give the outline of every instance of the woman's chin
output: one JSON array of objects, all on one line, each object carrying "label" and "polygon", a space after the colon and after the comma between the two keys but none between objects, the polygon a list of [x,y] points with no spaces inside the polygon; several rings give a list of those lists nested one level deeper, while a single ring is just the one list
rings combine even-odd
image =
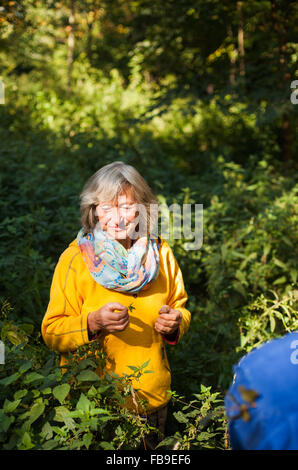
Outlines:
[{"label": "woman's chin", "polygon": [[112,229],[107,229],[107,234],[115,239],[125,239],[128,237],[127,230],[125,229],[116,229],[110,228]]}]

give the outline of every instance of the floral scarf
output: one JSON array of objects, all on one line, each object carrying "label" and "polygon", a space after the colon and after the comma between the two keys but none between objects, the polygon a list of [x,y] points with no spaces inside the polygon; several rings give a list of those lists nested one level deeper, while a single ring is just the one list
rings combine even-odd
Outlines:
[{"label": "floral scarf", "polygon": [[81,252],[84,261],[91,275],[96,282],[109,289],[124,292],[135,292],[148,289],[154,280],[158,277],[159,269],[159,252],[160,238],[158,237],[159,244],[154,240],[149,237],[141,237],[134,242],[130,249],[126,250],[121,243],[108,237],[107,233],[97,228],[84,236],[84,232],[82,228],[77,235],[77,242]]}]

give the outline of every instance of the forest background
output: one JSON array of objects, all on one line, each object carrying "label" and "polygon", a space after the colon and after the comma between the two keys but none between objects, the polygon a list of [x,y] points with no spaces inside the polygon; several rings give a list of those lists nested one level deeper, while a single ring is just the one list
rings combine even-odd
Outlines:
[{"label": "forest background", "polygon": [[131,393],[131,378],[146,372],[147,364],[131,370],[120,393],[116,378],[101,382],[94,374],[93,347],[79,349],[66,374],[61,374],[57,354],[47,351],[40,334],[40,325],[47,306],[52,275],[60,254],[75,237],[80,227],[79,194],[86,180],[100,167],[115,160],[121,160],[136,167],[156,193],[160,203],[203,204],[204,236],[200,250],[186,250],[184,238],[169,242],[183,273],[192,319],[191,328],[177,347],[166,346],[173,377],[171,401],[166,436],[161,449],[230,449],[222,400],[232,380],[233,366],[242,355],[264,342],[298,329],[297,299],[297,221],[297,141],[296,136],[298,100],[297,43],[297,2],[282,0],[261,1],[193,0],[71,0],[63,1],[41,0],[2,1],[0,8],[0,115],[1,241],[0,252],[1,340],[5,347],[5,364],[0,365],[0,440],[2,449],[137,449],[148,429],[139,416],[132,416],[121,408],[125,394]]}]

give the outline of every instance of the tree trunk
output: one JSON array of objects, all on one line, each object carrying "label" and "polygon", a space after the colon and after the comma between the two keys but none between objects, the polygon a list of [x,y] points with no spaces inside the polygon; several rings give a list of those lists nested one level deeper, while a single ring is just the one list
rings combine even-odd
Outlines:
[{"label": "tree trunk", "polygon": [[88,58],[90,63],[91,63],[92,59],[92,47],[93,41],[92,32],[94,23],[92,22],[94,21],[90,22],[87,21],[87,37],[86,50],[86,54]]},{"label": "tree trunk", "polygon": [[75,41],[74,33],[75,11],[75,0],[70,0],[70,8],[69,23],[68,46],[68,56],[67,61],[68,65],[67,80],[67,95],[70,96],[72,91],[72,73],[74,57]]},{"label": "tree trunk", "polygon": [[[271,0],[271,12],[273,28],[278,41],[278,59],[280,72],[277,85],[279,89],[282,93],[286,86],[289,86],[291,78],[286,58],[287,46],[287,32],[288,20],[287,13],[284,11],[283,21],[280,21],[276,4],[276,0]],[[280,145],[281,147],[282,157],[285,166],[285,170],[287,170],[291,156],[291,132],[290,113],[286,109],[281,117],[282,122],[280,131],[281,131]],[[282,97],[281,103],[282,105],[285,101]]]},{"label": "tree trunk", "polygon": [[238,25],[238,40],[239,62],[239,72],[241,76],[245,76],[245,59],[244,38],[243,18],[242,9],[242,1],[238,1],[237,3]]},{"label": "tree trunk", "polygon": [[229,80],[232,87],[235,86],[236,82],[236,61],[238,54],[237,48],[235,46],[234,41],[232,28],[230,24],[229,24],[227,28],[227,33],[230,41],[234,48],[230,56],[230,61],[229,76]]}]

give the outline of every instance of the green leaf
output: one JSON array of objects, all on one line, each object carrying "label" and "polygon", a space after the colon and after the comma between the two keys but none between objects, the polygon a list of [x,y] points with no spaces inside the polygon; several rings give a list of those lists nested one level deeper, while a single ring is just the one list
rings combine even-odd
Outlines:
[{"label": "green leaf", "polygon": [[90,370],[84,370],[80,372],[81,373],[77,376],[77,380],[80,382],[89,381],[99,381],[100,379],[98,375],[94,371]]},{"label": "green leaf", "polygon": [[148,359],[144,364],[143,363],[141,367],[142,369],[146,367],[147,367],[150,361],[150,359]]},{"label": "green leaf", "polygon": [[247,297],[247,292],[240,282],[236,281],[233,281],[233,288],[238,292],[245,298]]},{"label": "green leaf", "polygon": [[285,235],[280,238],[291,248],[293,248],[293,244],[291,240]]},{"label": "green leaf", "polygon": [[32,372],[28,374],[24,377],[23,383],[27,384],[31,383],[35,381],[42,380],[44,379],[44,376],[36,372]]},{"label": "green leaf", "polygon": [[283,276],[277,279],[273,282],[273,285],[277,285],[279,284],[286,283],[287,279],[285,276]]},{"label": "green leaf", "polygon": [[95,386],[93,384],[89,389],[87,393],[87,396],[91,398],[93,398],[97,396],[98,392]]},{"label": "green leaf", "polygon": [[76,408],[77,410],[81,410],[84,412],[85,412],[89,411],[91,407],[91,403],[84,393],[81,393],[81,395],[79,400],[77,403]]},{"label": "green leaf", "polygon": [[[4,412],[3,411],[0,415],[0,433],[1,431],[5,433],[8,431],[8,430],[11,424],[15,421],[15,417],[13,416],[8,416],[4,414]],[[2,411],[1,409],[0,411]]]},{"label": "green leaf", "polygon": [[246,255],[245,255],[242,253],[238,252],[234,250],[231,250],[230,252],[234,257],[242,259],[246,259]]},{"label": "green leaf", "polygon": [[296,269],[292,268],[290,270],[290,274],[292,282],[295,283],[297,282],[298,271]]},{"label": "green leaf", "polygon": [[20,327],[25,333],[29,335],[33,333],[34,329],[34,325],[30,323],[24,323],[20,325]]},{"label": "green leaf", "polygon": [[58,446],[58,442],[54,439],[52,439],[48,441],[43,444],[42,447],[45,450],[51,450]]},{"label": "green leaf", "polygon": [[276,323],[274,316],[271,315],[270,318],[270,329],[271,333],[273,333],[275,329]]},{"label": "green leaf", "polygon": [[20,377],[20,373],[18,372],[17,372],[13,374],[0,380],[0,385],[8,386],[9,385],[13,383]]},{"label": "green leaf", "polygon": [[280,267],[285,271],[286,271],[287,273],[288,269],[287,265],[280,260],[276,258],[273,259],[275,260],[273,260],[276,265]]},{"label": "green leaf", "polygon": [[74,439],[71,441],[69,449],[72,450],[80,449],[83,445],[83,442],[81,438],[77,439]]},{"label": "green leaf", "polygon": [[18,334],[18,332],[16,331],[10,330],[12,331],[7,331],[6,334],[7,337],[12,344],[15,345],[15,346],[23,343],[24,339],[22,335]]},{"label": "green leaf", "polygon": [[22,364],[19,368],[19,372],[23,373],[30,369],[32,366],[32,365],[31,361],[26,361],[26,362]]},{"label": "green leaf", "polygon": [[92,409],[90,413],[91,415],[91,416],[100,414],[109,415],[110,415],[110,411],[107,410],[102,408],[95,408],[93,409]]},{"label": "green leaf", "polygon": [[87,370],[87,366],[88,367],[96,368],[97,366],[96,362],[91,358],[90,357],[85,359],[84,359],[80,361],[79,365],[79,369],[82,370]]},{"label": "green leaf", "polygon": [[216,433],[202,432],[197,435],[197,440],[199,441],[203,441],[208,440],[213,437],[217,435]]},{"label": "green leaf", "polygon": [[171,449],[173,449],[175,445],[177,445],[178,442],[181,442],[181,440],[176,438],[175,436],[169,436],[164,439],[155,447],[156,449],[162,447],[166,446],[170,448]]},{"label": "green leaf", "polygon": [[225,261],[228,250],[228,247],[226,245],[222,244],[221,247],[221,253],[223,263]]},{"label": "green leaf", "polygon": [[120,425],[118,425],[115,431],[115,434],[119,437],[120,437],[124,434],[123,433],[122,429]]},{"label": "green leaf", "polygon": [[42,438],[45,438],[43,439],[48,440],[52,438],[53,434],[53,430],[49,422],[47,422],[43,425],[42,429],[41,434],[40,432]]},{"label": "green leaf", "polygon": [[68,408],[64,406],[59,406],[55,408],[55,415],[54,420],[58,422],[64,422],[67,426],[69,429],[73,429],[77,426],[76,425],[74,421],[71,417],[69,417],[70,412]]},{"label": "green leaf", "polygon": [[14,397],[15,400],[23,398],[28,392],[28,390],[26,389],[22,389],[24,390],[19,390],[15,392]]},{"label": "green leaf", "polygon": [[23,434],[22,438],[22,442],[23,446],[24,449],[28,450],[34,447],[34,444],[32,444],[31,438],[29,433],[27,431]]},{"label": "green leaf", "polygon": [[82,418],[84,416],[84,412],[81,410],[72,410],[74,411],[70,411],[67,416],[70,418]]},{"label": "green leaf", "polygon": [[[102,423],[104,423],[108,421],[115,420],[116,420],[120,419],[116,416],[109,416],[111,415],[107,416],[101,415],[99,417],[98,415],[98,420]],[[92,415],[92,412],[91,413]]]},{"label": "green leaf", "polygon": [[83,439],[83,443],[84,445],[87,449],[88,450],[90,445],[91,445],[93,437],[94,436],[90,433],[86,433],[85,435],[84,433]]},{"label": "green leaf", "polygon": [[58,386],[54,387],[53,392],[54,397],[62,404],[67,396],[70,390],[70,385],[65,383],[66,384],[56,385]]},{"label": "green leaf", "polygon": [[21,401],[21,399],[19,399],[12,401],[12,402],[7,399],[6,398],[3,406],[3,410],[4,408],[5,413],[11,413],[17,408]]},{"label": "green leaf", "polygon": [[245,276],[243,272],[239,270],[237,270],[235,274],[235,277],[243,284],[247,284]]},{"label": "green leaf", "polygon": [[30,425],[34,422],[41,416],[44,411],[45,407],[45,404],[43,403],[35,403],[32,407],[29,414],[29,421]]},{"label": "green leaf", "polygon": [[102,393],[106,392],[107,390],[111,388],[111,384],[106,384],[108,385],[101,385],[96,387],[97,392],[101,394]]},{"label": "green leaf", "polygon": [[271,249],[271,245],[270,244],[266,244],[264,248],[263,254],[266,258],[269,253]]},{"label": "green leaf", "polygon": [[189,421],[181,411],[177,411],[179,412],[174,412],[173,415],[179,423],[182,423],[187,424]]},{"label": "green leaf", "polygon": [[103,441],[99,443],[100,447],[104,449],[105,450],[113,450],[115,449],[112,443],[111,442]]}]

